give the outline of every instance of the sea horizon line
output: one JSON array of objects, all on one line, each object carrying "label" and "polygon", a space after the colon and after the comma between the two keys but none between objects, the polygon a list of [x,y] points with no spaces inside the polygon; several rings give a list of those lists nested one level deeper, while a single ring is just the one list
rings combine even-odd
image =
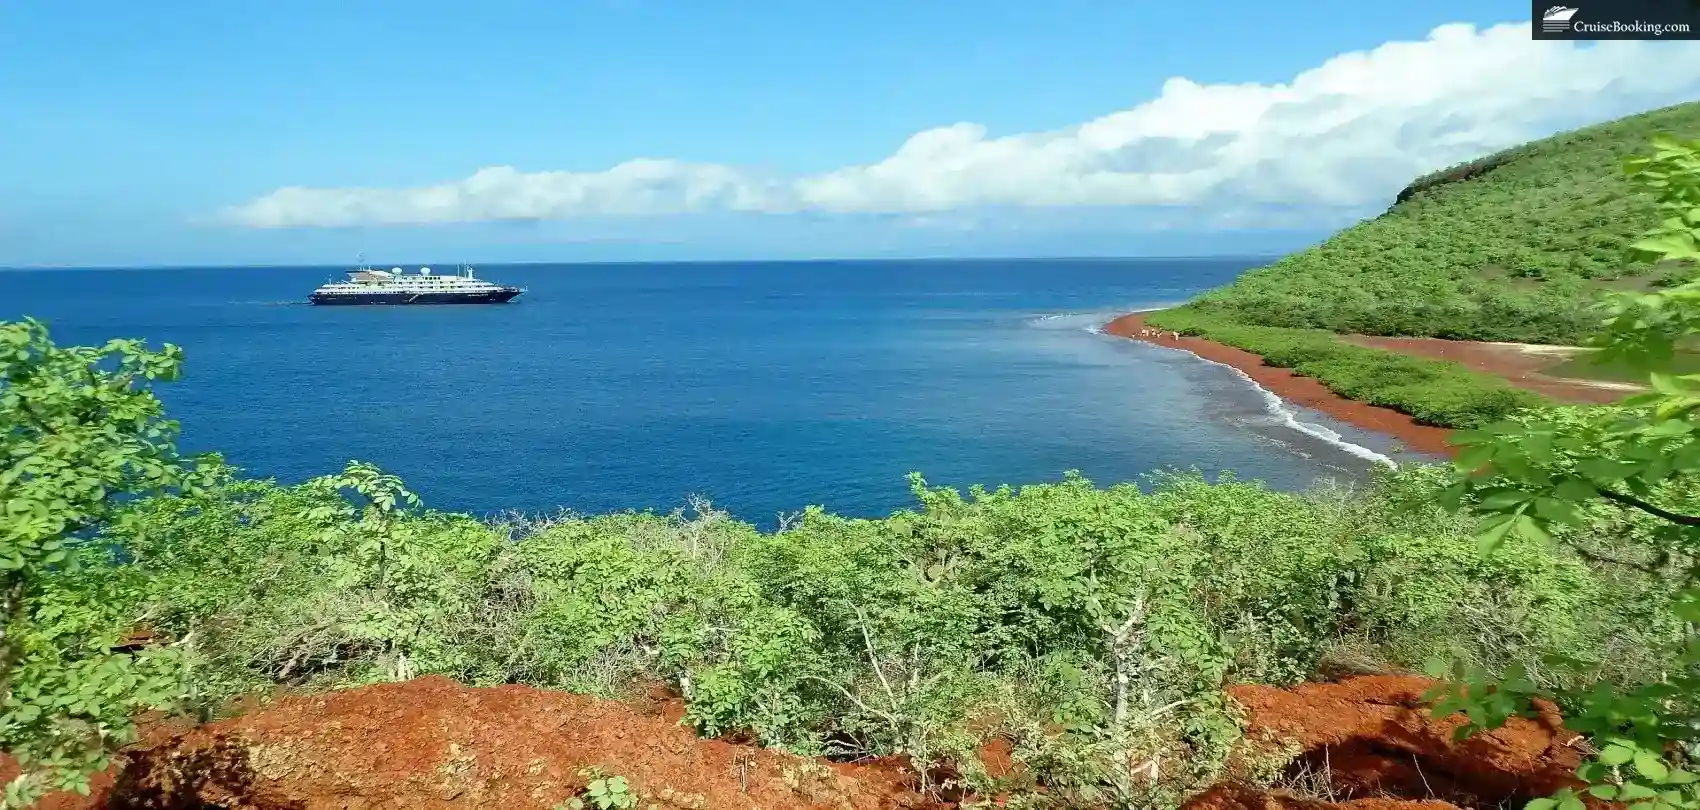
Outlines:
[{"label": "sea horizon line", "polygon": [[[368,266],[384,265],[410,267],[458,267],[464,265],[480,267],[582,266],[586,267],[646,265],[671,266],[814,264],[882,264],[915,263],[1023,262],[1191,261],[1222,260],[1271,260],[1287,254],[1280,253],[1232,254],[1058,256],[945,256],[853,258],[835,257],[792,259],[702,259],[567,261],[546,260],[482,262],[450,261],[395,261],[367,262]],[[201,270],[220,269],[258,270],[313,269],[353,267],[353,263],[220,263],[176,264],[166,263],[122,265],[0,265],[0,272]]]}]

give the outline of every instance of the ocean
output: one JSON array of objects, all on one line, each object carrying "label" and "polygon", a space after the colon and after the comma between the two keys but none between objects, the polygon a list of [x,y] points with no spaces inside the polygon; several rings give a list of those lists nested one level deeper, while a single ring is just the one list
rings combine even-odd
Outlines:
[{"label": "ocean", "polygon": [[850,516],[879,516],[913,504],[904,475],[916,470],[937,486],[1055,481],[1073,469],[1102,484],[1134,480],[1160,468],[1232,473],[1293,491],[1326,479],[1361,482],[1392,452],[1386,439],[1280,403],[1231,369],[1176,351],[1096,333],[1114,315],[1180,302],[1264,262],[1254,259],[1073,259],[488,266],[479,276],[530,289],[513,305],[431,307],[312,307],[305,295],[344,268],[0,270],[0,320],[40,317],[62,346],[130,336],[184,347],[185,377],[159,389],[189,451],[216,450],[252,475],[294,482],[340,470],[349,459],[369,460],[402,477],[432,508],[485,515],[513,511],[540,514],[680,509],[696,496],[761,527],[811,504]]}]

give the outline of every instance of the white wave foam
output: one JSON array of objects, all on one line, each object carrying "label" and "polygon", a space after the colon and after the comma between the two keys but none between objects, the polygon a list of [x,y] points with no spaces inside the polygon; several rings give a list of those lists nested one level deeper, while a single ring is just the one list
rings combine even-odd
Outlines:
[{"label": "white wave foam", "polygon": [[1398,463],[1388,456],[1346,440],[1337,432],[1321,425],[1300,421],[1297,414],[1285,400],[1261,385],[1243,371],[1232,366],[1192,355],[1200,360],[1228,368],[1263,395],[1265,410],[1283,426],[1321,440],[1351,455],[1398,469]]},{"label": "white wave foam", "polygon": [[1170,302],[1133,308],[1119,309],[1112,313],[1100,313],[1096,324],[1086,328],[1087,332],[1100,335],[1104,334],[1104,327],[1115,320],[1126,315],[1159,311],[1173,308],[1185,302]]},{"label": "white wave foam", "polygon": [[1208,359],[1184,350],[1157,346],[1172,351],[1181,351],[1197,360],[1227,368],[1262,395],[1266,412],[1282,426],[1318,439],[1351,455],[1396,469],[1400,466],[1394,459],[1373,450],[1345,440],[1339,433],[1324,426],[1301,421],[1286,401],[1260,384],[1246,373],[1231,365]]},{"label": "white wave foam", "polygon": [[1112,314],[1101,312],[1068,312],[1041,315],[1029,318],[1025,323],[1030,327],[1052,330],[1080,328],[1092,329],[1114,319]]},{"label": "white wave foam", "polygon": [[[1399,466],[1395,460],[1371,449],[1345,440],[1339,433],[1324,426],[1302,421],[1287,402],[1258,383],[1246,373],[1230,365],[1211,360],[1185,350],[1153,344],[1145,344],[1155,348],[1182,352],[1197,360],[1227,368],[1261,394],[1264,400],[1265,410],[1279,425],[1322,441],[1350,455],[1394,468]],[[1140,308],[1119,310],[1113,313],[1069,313],[1045,315],[1028,322],[1033,326],[1066,318],[1093,318],[1090,323],[1081,328],[1088,333],[1104,335],[1104,328],[1115,319],[1129,313],[1157,311],[1175,306],[1171,303]]]},{"label": "white wave foam", "polygon": [[[1350,455],[1394,468],[1399,464],[1390,457],[1344,439],[1338,432],[1321,425],[1301,421],[1287,402],[1239,369],[1227,364],[1205,358],[1186,350],[1152,344],[1145,344],[1157,348],[1182,352],[1197,360],[1227,368],[1262,395],[1266,411],[1279,425],[1322,441]],[[1157,311],[1174,307],[1178,303],[1166,303],[1139,308],[1123,309],[1112,312],[1082,312],[1045,314],[1028,321],[1030,326],[1051,325],[1060,320],[1090,318],[1090,322],[1080,329],[1094,335],[1104,335],[1104,328],[1111,322],[1125,314]]]}]

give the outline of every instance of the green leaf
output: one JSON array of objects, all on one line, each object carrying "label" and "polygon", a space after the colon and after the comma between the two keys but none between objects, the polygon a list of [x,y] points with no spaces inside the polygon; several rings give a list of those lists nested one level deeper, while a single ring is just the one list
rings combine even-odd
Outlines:
[{"label": "green leaf", "polygon": [[1477,541],[1479,549],[1484,552],[1492,552],[1500,545],[1516,525],[1518,515],[1502,514],[1492,516],[1482,522],[1482,528],[1477,535]]},{"label": "green leaf", "polygon": [[1639,801],[1655,797],[1658,793],[1648,786],[1634,782],[1629,782],[1621,786],[1618,797],[1621,801],[1628,802]]},{"label": "green leaf", "polygon": [[1694,258],[1697,253],[1693,237],[1685,234],[1668,234],[1643,239],[1631,244],[1629,249],[1636,253],[1674,260]]},{"label": "green leaf", "polygon": [[1686,396],[1689,392],[1687,386],[1682,384],[1682,379],[1676,375],[1655,371],[1649,374],[1649,383],[1653,389],[1661,393],[1672,396]]},{"label": "green leaf", "polygon": [[1596,484],[1611,484],[1624,480],[1640,469],[1642,465],[1597,458],[1595,459],[1583,459],[1577,463],[1577,468]]},{"label": "green leaf", "polygon": [[1613,743],[1602,749],[1598,756],[1599,761],[1609,766],[1619,766],[1629,762],[1635,757],[1636,749],[1620,743]]},{"label": "green leaf", "polygon": [[1423,663],[1423,672],[1432,679],[1442,680],[1448,677],[1452,666],[1450,661],[1437,657],[1430,657]]},{"label": "green leaf", "polygon": [[1550,543],[1552,539],[1543,522],[1527,514],[1518,514],[1513,523],[1514,531],[1521,536],[1541,543]]},{"label": "green leaf", "polygon": [[1655,782],[1661,782],[1668,776],[1669,770],[1660,757],[1651,751],[1642,750],[1635,753],[1634,760],[1635,769],[1644,777]]},{"label": "green leaf", "polygon": [[1590,483],[1583,479],[1575,478],[1568,478],[1561,481],[1555,489],[1555,497],[1575,503],[1581,503],[1598,497],[1598,490]]},{"label": "green leaf", "polygon": [[1438,504],[1449,511],[1456,511],[1462,508],[1463,498],[1467,491],[1468,487],[1467,483],[1461,481],[1445,488],[1436,498]]},{"label": "green leaf", "polygon": [[1576,508],[1569,503],[1551,498],[1538,498],[1534,503],[1533,510],[1536,516],[1544,520],[1559,523],[1578,525],[1583,521]]},{"label": "green leaf", "polygon": [[1492,461],[1498,450],[1497,446],[1490,444],[1481,444],[1477,445],[1469,445],[1459,452],[1454,461],[1454,466],[1459,470],[1465,472],[1473,472]]},{"label": "green leaf", "polygon": [[1513,508],[1530,501],[1534,498],[1533,494],[1519,490],[1500,491],[1481,499],[1480,508],[1486,511],[1503,511]]}]

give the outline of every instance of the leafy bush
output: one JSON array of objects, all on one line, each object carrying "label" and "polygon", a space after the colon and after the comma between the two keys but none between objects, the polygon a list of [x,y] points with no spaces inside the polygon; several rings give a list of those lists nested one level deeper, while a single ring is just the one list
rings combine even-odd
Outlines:
[{"label": "leafy bush", "polygon": [[[208,715],[229,698],[281,684],[327,687],[431,673],[484,684],[519,682],[618,697],[667,682],[687,699],[687,720],[706,734],[735,732],[801,753],[844,756],[905,754],[983,780],[972,752],[990,735],[1011,739],[1031,785],[1043,780],[1053,800],[1173,805],[1215,777],[1238,733],[1220,687],[1229,680],[1289,683],[1311,676],[1344,651],[1382,667],[1412,666],[1433,655],[1460,655],[1494,673],[1627,634],[1638,602],[1616,601],[1583,560],[1528,542],[1512,558],[1477,558],[1469,524],[1432,505],[1445,481],[1429,467],[1394,471],[1368,491],[1283,495],[1255,483],[1165,473],[1148,484],[1100,488],[1077,476],[1055,484],[963,494],[913,481],[918,507],[879,520],[847,519],[814,508],[767,535],[703,505],[695,514],[625,514],[501,525],[400,509],[386,517],[351,507],[330,478],[291,487],[237,479],[227,467],[201,492],[139,501],[47,594],[64,604],[99,598],[118,617],[143,617],[165,637],[186,640],[187,692]],[[374,531],[389,539],[382,594]]]},{"label": "leafy bush", "polygon": [[639,800],[637,795],[631,791],[627,780],[621,776],[608,776],[600,768],[588,768],[580,773],[589,780],[581,796],[577,796],[558,806],[558,810],[624,810],[637,807]]},{"label": "leafy bush", "polygon": [[[1529,697],[1546,696],[1567,709],[1568,725],[1592,738],[1594,752],[1577,771],[1589,797],[1655,810],[1700,807],[1700,577],[1700,374],[1672,374],[1673,347],[1700,334],[1700,281],[1651,294],[1620,294],[1605,303],[1602,354],[1647,369],[1650,392],[1627,400],[1619,407],[1499,423],[1459,438],[1458,480],[1448,489],[1448,502],[1484,517],[1481,540],[1496,552],[1512,538],[1557,539],[1599,556],[1575,535],[1597,525],[1600,508],[1623,510],[1639,521],[1606,563],[1668,586],[1662,620],[1654,622],[1649,647],[1668,662],[1639,679],[1623,678],[1619,687],[1545,689],[1516,673],[1501,680],[1462,663],[1449,667],[1455,681],[1437,692],[1439,711],[1465,708],[1475,728],[1498,725],[1511,715],[1529,712]],[[1651,155],[1628,162],[1629,176],[1659,202],[1660,226],[1632,247],[1662,261],[1700,262],[1700,141],[1656,140]],[[1530,810],[1580,810],[1583,798],[1569,790],[1530,803]],[[1553,664],[1576,670],[1590,664],[1561,657]]]},{"label": "leafy bush", "polygon": [[17,759],[22,772],[4,788],[3,807],[25,806],[50,789],[88,790],[87,774],[106,765],[113,750],[134,737],[131,715],[140,709],[168,707],[176,697],[173,671],[179,663],[169,649],[135,656],[108,653],[126,629],[112,611],[95,599],[65,599],[51,585],[73,567],[78,546],[115,519],[120,499],[196,485],[195,466],[180,461],[171,442],[177,425],[163,418],[161,402],[145,387],[149,381],[175,378],[182,353],[173,345],[153,352],[137,341],[115,340],[100,348],[61,348],[52,344],[42,323],[0,323],[0,505],[0,622],[0,744]]}]

